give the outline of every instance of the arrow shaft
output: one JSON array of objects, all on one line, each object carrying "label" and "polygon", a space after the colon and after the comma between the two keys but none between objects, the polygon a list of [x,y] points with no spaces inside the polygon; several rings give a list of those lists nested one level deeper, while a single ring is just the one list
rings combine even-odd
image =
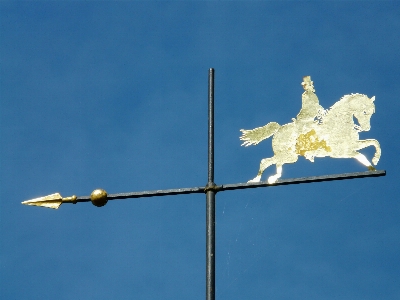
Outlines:
[{"label": "arrow shaft", "polygon": [[[286,179],[281,179],[277,182],[273,184],[268,184],[267,182],[253,183],[243,183],[216,185],[215,188],[216,192],[223,191],[264,187],[269,187],[294,184],[318,182],[360,178],[369,177],[378,177],[386,175],[386,171],[382,170],[373,171],[358,172],[338,174],[317,176]],[[153,197],[157,196],[174,195],[185,194],[202,193],[206,193],[206,187],[194,187],[190,188],[184,188],[161,190],[144,191],[113,194],[107,196],[108,200],[116,200],[132,198]],[[75,202],[86,202],[91,201],[89,196],[78,196]]]},{"label": "arrow shaft", "polygon": [[[182,188],[176,189],[158,190],[146,191],[136,192],[120,193],[114,194],[110,194],[107,196],[108,200],[118,200],[132,198],[152,197],[156,196],[175,195],[181,194],[204,193],[205,189],[204,187],[194,187],[190,188]],[[90,196],[77,196],[77,202],[87,202],[91,201]]]}]

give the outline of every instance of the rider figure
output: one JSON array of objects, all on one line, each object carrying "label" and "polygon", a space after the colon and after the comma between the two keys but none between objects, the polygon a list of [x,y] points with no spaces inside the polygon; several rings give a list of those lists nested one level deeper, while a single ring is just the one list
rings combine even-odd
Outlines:
[{"label": "rider figure", "polygon": [[302,155],[307,159],[313,162],[315,157],[321,149],[326,149],[326,141],[318,141],[318,136],[316,130],[318,125],[322,124],[322,119],[326,112],[320,104],[318,98],[315,93],[313,83],[310,76],[305,76],[303,79],[302,85],[305,91],[302,95],[302,107],[295,120],[293,119],[297,128],[296,152],[301,155]]},{"label": "rider figure", "polygon": [[321,118],[325,115],[325,111],[319,103],[318,97],[316,96],[314,86],[310,76],[304,76],[303,79],[302,85],[305,91],[302,95],[302,107],[295,120],[297,124],[300,133],[304,133],[311,129],[314,124],[314,122],[321,123]]}]

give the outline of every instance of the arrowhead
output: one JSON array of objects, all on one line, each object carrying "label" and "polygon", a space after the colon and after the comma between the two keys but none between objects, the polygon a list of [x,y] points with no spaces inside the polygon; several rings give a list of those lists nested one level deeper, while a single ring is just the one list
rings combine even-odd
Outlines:
[{"label": "arrowhead", "polygon": [[26,201],[23,201],[22,204],[34,206],[40,206],[54,209],[58,209],[62,203],[62,197],[59,193],[55,193],[50,195],[42,197],[41,197]]}]

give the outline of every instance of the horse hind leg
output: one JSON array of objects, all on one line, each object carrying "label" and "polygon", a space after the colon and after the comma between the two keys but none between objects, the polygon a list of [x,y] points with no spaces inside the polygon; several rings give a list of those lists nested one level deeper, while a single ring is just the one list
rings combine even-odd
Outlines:
[{"label": "horse hind leg", "polygon": [[276,160],[275,155],[274,157],[263,159],[261,160],[260,165],[259,171],[256,177],[251,180],[248,181],[249,183],[260,182],[261,178],[262,175],[266,168],[267,168],[272,165],[276,163]]},{"label": "horse hind leg", "polygon": [[280,177],[281,179],[283,166],[285,164],[291,163],[295,163],[298,159],[298,155],[296,153],[290,152],[279,152],[278,154],[273,157],[275,157],[276,171],[277,171],[275,175],[270,176],[268,179],[268,183],[271,184],[275,184]]},{"label": "horse hind leg", "polygon": [[276,168],[277,172],[276,174],[269,177],[268,179],[268,183],[271,184],[275,183],[282,175],[283,164],[276,164]]}]

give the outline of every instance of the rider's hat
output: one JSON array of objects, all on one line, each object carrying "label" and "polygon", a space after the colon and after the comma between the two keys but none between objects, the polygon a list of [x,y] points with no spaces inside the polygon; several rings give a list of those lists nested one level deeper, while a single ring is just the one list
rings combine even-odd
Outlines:
[{"label": "rider's hat", "polygon": [[314,92],[314,91],[313,81],[311,81],[311,76],[304,76],[303,78],[303,82],[301,83],[304,89],[304,90],[309,91],[310,91],[310,90]]}]

